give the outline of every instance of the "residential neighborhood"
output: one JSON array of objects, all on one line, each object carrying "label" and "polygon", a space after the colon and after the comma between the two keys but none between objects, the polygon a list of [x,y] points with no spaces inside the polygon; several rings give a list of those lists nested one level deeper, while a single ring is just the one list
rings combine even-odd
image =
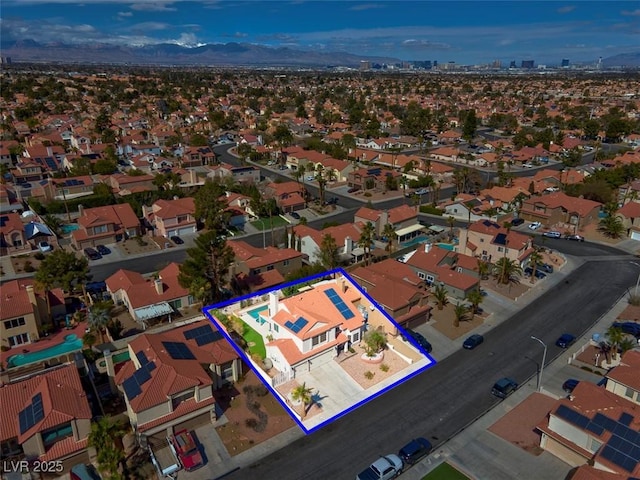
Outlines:
[{"label": "residential neighborhood", "polygon": [[[640,384],[640,297],[638,293],[640,242],[640,91],[627,74],[456,74],[329,72],[115,68],[47,69],[3,64],[0,103],[0,315],[3,478],[21,478],[33,465],[54,462],[57,472],[42,472],[44,478],[80,479],[79,468],[99,478],[324,478],[356,475],[382,455],[400,453],[404,444],[421,445],[419,459],[401,455],[401,479],[428,479],[436,469],[452,468],[464,478],[543,478],[604,480],[640,477]],[[318,448],[308,467],[300,460],[308,449]]]}]

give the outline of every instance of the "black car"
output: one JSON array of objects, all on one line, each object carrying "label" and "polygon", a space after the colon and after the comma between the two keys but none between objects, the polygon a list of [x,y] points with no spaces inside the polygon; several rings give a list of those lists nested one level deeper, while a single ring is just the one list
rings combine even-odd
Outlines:
[{"label": "black car", "polygon": [[410,441],[410,442],[400,449],[398,455],[405,464],[411,465],[416,463],[423,457],[429,454],[432,449],[432,444],[425,438],[420,437]]},{"label": "black car", "polygon": [[432,346],[423,335],[418,332],[408,329],[407,330],[407,334],[414,339],[417,344],[424,350],[429,354],[432,350]]},{"label": "black car", "polygon": [[300,215],[296,212],[295,211],[290,213],[291,217],[295,219],[300,219]]},{"label": "black car", "polygon": [[546,273],[553,273],[554,271],[553,266],[545,263],[544,264],[538,265],[538,269]]},{"label": "black car", "polygon": [[558,339],[555,344],[559,347],[562,348],[568,348],[575,340],[575,336],[571,334],[567,333],[563,333]]},{"label": "black car", "polygon": [[613,322],[612,327],[621,329],[623,333],[632,335],[636,337],[636,338],[640,338],[640,323],[629,321],[625,322]]},{"label": "black car", "polygon": [[513,380],[507,377],[504,377],[496,382],[493,387],[491,391],[493,395],[503,399],[506,398],[517,390],[518,384]]},{"label": "black car", "polygon": [[[535,277],[538,279],[542,279],[546,278],[546,274],[538,267],[535,272]],[[526,267],[524,271],[525,276],[531,276],[533,272],[533,268],[531,267]]]},{"label": "black car", "polygon": [[94,249],[89,247],[88,247],[83,250],[85,254],[89,260],[97,260],[103,257],[102,256],[102,255]]},{"label": "black car", "polygon": [[171,235],[170,239],[173,243],[177,245],[181,245],[185,243],[184,242],[179,236],[174,236],[176,235],[172,236]]},{"label": "black car", "polygon": [[469,337],[463,342],[463,348],[468,349],[473,349],[479,345],[484,342],[484,337],[478,334],[474,334]]},{"label": "black car", "polygon": [[573,379],[568,379],[563,383],[562,388],[565,392],[570,393],[575,389],[579,382],[579,380]]},{"label": "black car", "polygon": [[107,247],[103,245],[98,245],[97,244],[96,249],[100,255],[107,255],[111,253],[111,250]]},{"label": "black car", "polygon": [[513,218],[515,219],[511,220],[511,225],[514,226],[518,226],[524,223],[524,219],[522,218]]}]

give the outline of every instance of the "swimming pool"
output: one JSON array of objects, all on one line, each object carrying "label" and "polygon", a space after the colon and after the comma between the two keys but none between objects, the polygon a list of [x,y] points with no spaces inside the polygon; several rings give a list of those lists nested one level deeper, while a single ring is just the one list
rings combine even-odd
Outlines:
[{"label": "swimming pool", "polygon": [[75,334],[70,334],[65,336],[63,342],[48,348],[39,351],[23,354],[19,354],[10,356],[7,361],[7,367],[15,367],[22,366],[52,358],[57,356],[75,351],[82,350],[83,346],[82,339]]},{"label": "swimming pool", "polygon": [[455,245],[443,243],[437,243],[436,246],[438,246],[440,248],[451,251],[454,251],[455,247]]},{"label": "swimming pool", "polygon": [[63,224],[60,228],[62,233],[64,234],[68,234],[79,229],[79,225],[75,224]]},{"label": "swimming pool", "polygon": [[260,322],[264,323],[264,321],[260,318],[259,314],[267,310],[268,310],[268,305],[263,305],[261,306],[256,308],[248,311],[247,312],[256,322]]},{"label": "swimming pool", "polygon": [[428,237],[424,237],[420,236],[405,242],[402,242],[401,244],[403,248],[421,244],[426,242],[430,239]]}]

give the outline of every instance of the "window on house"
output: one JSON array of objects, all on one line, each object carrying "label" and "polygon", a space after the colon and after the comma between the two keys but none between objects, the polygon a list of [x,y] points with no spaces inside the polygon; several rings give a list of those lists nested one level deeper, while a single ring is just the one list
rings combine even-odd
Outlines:
[{"label": "window on house", "polygon": [[435,277],[431,275],[427,275],[426,277],[426,281],[429,283],[433,283],[435,281]]},{"label": "window on house", "polygon": [[625,392],[625,396],[632,399],[634,398],[635,391],[631,388],[627,387]]},{"label": "window on house", "polygon": [[464,270],[460,267],[458,267],[457,270],[457,272],[462,273],[463,271]]},{"label": "window on house", "polygon": [[6,441],[1,442],[1,454],[3,458],[9,457],[14,455],[18,455],[22,453],[22,446],[18,443],[17,438],[13,438]]},{"label": "window on house", "polygon": [[23,326],[26,324],[25,319],[22,317],[18,318],[17,318],[9,320],[4,322],[4,325],[5,329],[9,329],[18,327]]},{"label": "window on house", "polygon": [[172,398],[172,409],[175,410],[181,403],[189,400],[194,398],[194,392],[192,389],[191,391],[178,395]]},{"label": "window on house", "polygon": [[592,437],[590,439],[589,451],[594,452],[598,451],[601,447],[602,446],[602,442]]},{"label": "window on house", "polygon": [[279,332],[279,327],[278,325],[274,323],[273,326],[273,328],[275,332]]},{"label": "window on house", "polygon": [[352,343],[356,343],[360,341],[360,332],[358,331],[359,332],[354,332],[351,337],[352,339]]},{"label": "window on house", "polygon": [[231,364],[227,364],[222,370],[222,374],[221,376],[223,381],[226,382],[233,382],[233,365]]},{"label": "window on house", "polygon": [[69,421],[69,423],[59,426],[53,428],[42,432],[41,435],[45,450],[47,450],[57,442],[66,438],[73,436],[73,430],[72,425]]},{"label": "window on house", "polygon": [[23,333],[18,335],[14,336],[8,338],[9,344],[12,347],[19,345],[30,343],[29,333]]},{"label": "window on house", "polygon": [[419,272],[417,273],[419,278],[423,280],[427,279],[426,278],[426,276],[423,272]]},{"label": "window on house", "polygon": [[283,266],[288,266],[290,262],[288,261],[290,260],[284,260],[283,262]]},{"label": "window on house", "polygon": [[498,247],[497,250],[499,252],[503,252],[503,247]]},{"label": "window on house", "polygon": [[97,226],[93,228],[94,234],[98,234],[105,233],[109,230],[107,230],[107,225],[100,225],[102,226]]},{"label": "window on house", "polygon": [[266,270],[269,271],[273,270],[274,268],[274,266],[272,265],[268,265],[270,266],[267,266]]}]

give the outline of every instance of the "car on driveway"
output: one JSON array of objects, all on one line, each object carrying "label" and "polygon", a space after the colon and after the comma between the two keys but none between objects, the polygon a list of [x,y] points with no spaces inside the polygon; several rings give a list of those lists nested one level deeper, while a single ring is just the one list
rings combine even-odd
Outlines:
[{"label": "car on driveway", "polygon": [[84,249],[84,253],[89,260],[97,260],[101,258],[102,258],[101,254],[94,249],[89,247],[88,247]]},{"label": "car on driveway", "polygon": [[553,273],[554,271],[553,266],[545,263],[543,264],[538,265],[538,268],[542,271],[546,273]]},{"label": "car on driveway", "polygon": [[473,349],[478,346],[484,341],[484,337],[478,334],[474,334],[470,336],[463,342],[463,348],[468,349]]},{"label": "car on driveway", "polygon": [[185,243],[184,242],[179,236],[174,236],[176,235],[172,236],[171,235],[170,239],[173,243],[177,245],[181,245]]},{"label": "car on driveway", "polygon": [[352,187],[347,190],[347,193],[353,193],[357,191],[358,189],[359,188]]},{"label": "car on driveway", "polygon": [[313,176],[307,176],[306,175],[305,180],[310,182],[315,180],[315,177]]},{"label": "car on driveway", "polygon": [[432,350],[432,346],[422,334],[413,330],[407,329],[407,334],[414,339],[417,344],[424,350],[429,354]]},{"label": "car on driveway", "polygon": [[570,393],[575,389],[579,382],[579,380],[575,379],[568,379],[563,383],[562,388],[565,392]]},{"label": "car on driveway", "polygon": [[186,471],[192,471],[204,465],[203,458],[200,449],[191,431],[183,430],[178,432],[170,438],[170,440],[174,447],[181,464]]},{"label": "car on driveway", "polygon": [[506,398],[517,390],[518,384],[513,380],[507,377],[503,377],[495,383],[491,391],[491,393],[495,396],[503,399]]},{"label": "car on driveway", "polygon": [[518,226],[523,224],[524,223],[524,219],[522,218],[513,218],[510,223],[511,223],[512,226]]},{"label": "car on driveway", "polygon": [[111,250],[107,247],[103,245],[98,245],[97,244],[96,249],[100,255],[107,255],[111,253]]},{"label": "car on driveway", "polygon": [[432,444],[425,438],[420,437],[412,440],[400,449],[398,455],[402,460],[404,464],[412,465],[418,462],[422,458],[430,453],[432,449]]},{"label": "car on driveway", "polygon": [[613,322],[612,327],[621,329],[623,333],[632,335],[636,337],[636,338],[640,338],[640,323],[635,322],[631,321],[625,322]]},{"label": "car on driveway", "polygon": [[572,344],[573,344],[575,340],[575,336],[566,332],[559,337],[555,343],[557,347],[563,348],[567,348]]},{"label": "car on driveway", "polygon": [[551,238],[561,238],[561,233],[557,231],[549,231],[541,233],[543,236]]},{"label": "car on driveway", "polygon": [[[535,271],[535,277],[540,280],[546,278],[546,274],[538,267]],[[524,272],[525,276],[530,277],[533,273],[533,268],[529,266],[524,269]]]},{"label": "car on driveway", "polygon": [[53,248],[49,243],[45,241],[42,241],[38,243],[38,249],[43,253],[51,251]]},{"label": "car on driveway", "polygon": [[528,225],[528,228],[532,230],[536,230],[542,226],[543,225],[539,222],[533,222]]}]

